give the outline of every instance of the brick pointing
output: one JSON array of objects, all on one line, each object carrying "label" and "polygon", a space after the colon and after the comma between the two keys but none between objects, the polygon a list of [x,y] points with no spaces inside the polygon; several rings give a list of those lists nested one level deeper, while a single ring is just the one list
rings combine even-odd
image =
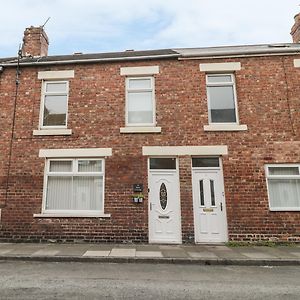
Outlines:
[{"label": "brick pointing", "polygon": [[[119,242],[148,242],[147,157],[142,156],[142,146],[177,146],[228,145],[230,155],[223,157],[224,176],[229,235],[231,240],[300,240],[300,212],[269,212],[264,166],[267,163],[300,163],[300,157],[300,69],[293,68],[293,59],[300,56],[270,57],[204,60],[200,63],[223,62],[241,62],[242,70],[236,72],[237,95],[240,123],[248,125],[248,132],[204,132],[203,126],[208,124],[207,100],[204,73],[199,71],[199,60],[171,60],[93,64],[53,67],[22,67],[21,71],[12,154],[12,159],[7,200],[5,196],[8,149],[11,131],[15,85],[15,70],[7,67],[0,76],[1,133],[0,150],[0,203],[2,207],[0,241],[39,241],[56,240],[60,241]],[[86,218],[33,218],[33,214],[41,212],[44,169],[44,159],[38,157],[39,149],[56,148],[113,148],[113,156],[106,159],[105,182],[105,213],[111,213],[110,219]],[[120,127],[125,127],[125,78],[120,75],[120,67],[159,65],[160,73],[155,76],[157,125],[162,127],[162,133],[146,134],[121,134]],[[32,131],[38,128],[41,93],[41,81],[37,79],[37,71],[61,70],[75,69],[75,77],[70,80],[69,113],[68,126],[73,132],[71,136],[33,136]],[[191,157],[179,157],[183,242],[194,242],[194,227],[192,199]],[[131,197],[133,183],[143,183],[146,197],[143,204],[132,204]]]}]

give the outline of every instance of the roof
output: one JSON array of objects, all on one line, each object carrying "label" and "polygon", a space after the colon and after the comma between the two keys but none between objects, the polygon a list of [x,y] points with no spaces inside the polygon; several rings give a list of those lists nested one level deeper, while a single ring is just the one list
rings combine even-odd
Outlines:
[{"label": "roof", "polygon": [[[253,56],[281,55],[285,54],[300,54],[300,43],[282,43],[280,44],[247,45],[235,46],[207,47],[195,48],[186,48],[166,49],[154,50],[136,51],[130,50],[122,52],[99,53],[87,54],[58,55],[54,56],[36,57],[27,57],[20,59],[20,65],[44,65],[84,63],[118,61],[142,60],[180,58],[191,58],[204,59],[210,57],[230,57]],[[8,58],[0,58],[0,66],[15,66],[17,63],[17,57],[12,57]]]},{"label": "roof", "polygon": [[[86,62],[84,63],[99,61],[111,61],[134,60],[139,60],[163,58],[170,58],[174,57],[177,58],[180,54],[171,49],[163,49],[161,50],[153,50],[137,51],[129,50],[122,52],[99,53],[85,54],[59,55],[55,56],[33,57],[25,57],[20,59],[20,64],[55,64],[60,62],[69,63],[77,63]],[[17,62],[17,56],[12,58],[0,58],[0,65],[15,65]]]},{"label": "roof", "polygon": [[300,53],[300,43],[280,43],[276,44],[271,44],[249,45],[229,46],[213,47],[191,48],[184,48],[172,49],[179,53],[184,57],[193,57],[197,56],[201,57],[216,56],[227,56],[256,55],[269,54],[296,53]]}]

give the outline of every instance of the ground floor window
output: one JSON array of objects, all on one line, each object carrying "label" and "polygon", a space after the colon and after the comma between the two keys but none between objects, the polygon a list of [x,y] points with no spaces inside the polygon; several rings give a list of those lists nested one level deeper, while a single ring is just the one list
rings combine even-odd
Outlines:
[{"label": "ground floor window", "polygon": [[281,164],[279,165],[267,165],[266,170],[268,190],[270,210],[280,211],[295,210],[300,210],[300,164]]},{"label": "ground floor window", "polygon": [[81,212],[85,213],[94,212],[103,212],[104,208],[104,159],[93,159],[83,158],[75,159],[48,159],[46,162],[45,181],[44,190],[44,203],[43,207],[45,212],[50,213],[60,213],[64,212],[75,213]]}]

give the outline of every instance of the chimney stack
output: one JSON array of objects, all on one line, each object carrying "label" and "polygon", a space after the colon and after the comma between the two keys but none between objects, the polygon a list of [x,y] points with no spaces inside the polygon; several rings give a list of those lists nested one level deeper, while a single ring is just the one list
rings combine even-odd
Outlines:
[{"label": "chimney stack", "polygon": [[291,31],[291,33],[293,40],[294,43],[299,43],[300,41],[300,13],[299,13],[293,18],[295,19],[295,23],[292,28]]},{"label": "chimney stack", "polygon": [[48,37],[42,26],[36,27],[32,26],[30,27],[25,29],[24,33],[22,49],[22,55],[25,56],[31,56],[36,57],[47,56],[48,54],[48,46],[49,44]]}]

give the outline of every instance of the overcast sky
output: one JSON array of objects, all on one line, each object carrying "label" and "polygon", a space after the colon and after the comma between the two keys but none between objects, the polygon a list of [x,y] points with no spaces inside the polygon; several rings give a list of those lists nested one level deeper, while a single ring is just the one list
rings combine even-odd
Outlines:
[{"label": "overcast sky", "polygon": [[0,57],[15,56],[22,39],[24,29],[31,25],[38,26],[43,24],[47,18],[51,17],[45,28],[50,40],[49,55],[70,54],[74,52],[92,53],[99,52],[122,51],[128,49],[133,49],[137,50],[184,47],[195,47],[268,43],[291,42],[290,32],[294,15],[300,11],[300,0],[171,0],[1,0],[0,43]]}]

